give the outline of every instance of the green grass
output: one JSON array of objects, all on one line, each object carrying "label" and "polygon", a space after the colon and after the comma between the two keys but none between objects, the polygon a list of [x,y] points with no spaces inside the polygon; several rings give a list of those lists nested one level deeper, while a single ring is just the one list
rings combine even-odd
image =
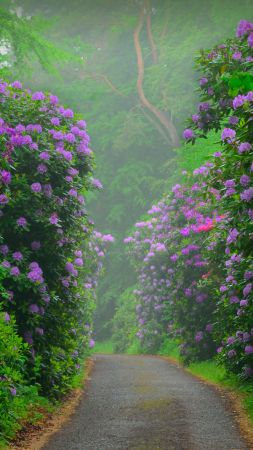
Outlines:
[{"label": "green grass", "polygon": [[180,361],[179,347],[177,341],[174,341],[166,339],[163,343],[159,350],[158,354],[162,356],[168,356],[179,361]]},{"label": "green grass", "polygon": [[100,342],[96,342],[93,353],[114,354],[114,346],[112,341],[108,340],[106,341]]},{"label": "green grass", "polygon": [[139,339],[135,338],[131,344],[126,351],[127,354],[131,355],[135,355],[140,354],[142,353],[140,347],[140,343]]}]

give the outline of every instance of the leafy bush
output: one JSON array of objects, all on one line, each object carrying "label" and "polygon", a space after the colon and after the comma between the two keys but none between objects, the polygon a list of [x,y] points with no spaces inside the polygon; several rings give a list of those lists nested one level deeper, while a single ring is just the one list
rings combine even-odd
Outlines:
[{"label": "leafy bush", "polygon": [[136,310],[136,298],[133,293],[133,289],[129,288],[120,296],[117,309],[113,319],[113,330],[112,339],[114,344],[114,348],[116,352],[125,352],[131,344],[134,337],[137,331]]},{"label": "leafy bush", "polygon": [[59,105],[57,97],[39,92],[31,94],[29,90],[23,90],[20,82],[16,81],[10,85],[4,82],[0,83],[0,131],[1,168],[0,173],[0,219],[1,223],[0,250],[0,261],[4,274],[3,285],[7,292],[2,299],[6,311],[15,317],[19,333],[29,345],[30,357],[26,374],[30,381],[39,383],[43,392],[47,395],[59,396],[69,389],[72,377],[79,368],[79,358],[89,347],[94,299],[95,280],[93,280],[95,266],[101,267],[97,260],[104,256],[103,249],[95,241],[108,242],[111,238],[94,235],[84,207],[84,194],[91,188],[101,187],[100,182],[91,178],[92,162],[92,152],[89,148],[89,137],[85,129],[86,125],[84,121],[75,119],[72,111]]},{"label": "leafy bush", "polygon": [[125,238],[127,243],[132,243],[139,277],[140,288],[135,292],[141,300],[137,308],[140,327],[138,334],[144,345],[154,352],[167,334],[175,331],[181,342],[181,351],[186,361],[209,358],[214,352],[216,344],[219,357],[228,370],[248,379],[253,375],[253,312],[252,303],[253,287],[252,228],[253,214],[252,153],[253,131],[252,119],[253,107],[253,77],[251,73],[253,62],[253,23],[240,21],[236,38],[207,51],[202,51],[197,61],[202,72],[200,80],[201,101],[198,106],[198,112],[193,115],[183,134],[186,141],[194,143],[198,137],[207,137],[209,132],[221,133],[217,148],[211,161],[193,172],[199,179],[192,185],[192,177],[182,185],[173,186],[172,194],[150,209],[151,219],[137,224],[134,237]]},{"label": "leafy bush", "polygon": [[0,313],[0,356],[1,360],[0,373],[0,446],[5,444],[8,439],[13,437],[16,430],[20,428],[19,420],[27,416],[29,407],[32,402],[37,403],[39,398],[36,386],[30,387],[26,384],[24,375],[28,345],[23,343],[21,338],[17,334],[14,320],[6,313],[1,310]]}]

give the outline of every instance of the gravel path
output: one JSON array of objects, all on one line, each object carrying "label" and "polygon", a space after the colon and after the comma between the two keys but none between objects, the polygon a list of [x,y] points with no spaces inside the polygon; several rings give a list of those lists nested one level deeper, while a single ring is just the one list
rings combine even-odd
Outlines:
[{"label": "gravel path", "polygon": [[232,414],[227,408],[226,401],[216,391],[165,360],[144,356],[96,355],[95,364],[87,390],[70,422],[54,435],[43,450],[152,450],[160,449],[169,450],[244,450],[249,449],[240,436]]}]

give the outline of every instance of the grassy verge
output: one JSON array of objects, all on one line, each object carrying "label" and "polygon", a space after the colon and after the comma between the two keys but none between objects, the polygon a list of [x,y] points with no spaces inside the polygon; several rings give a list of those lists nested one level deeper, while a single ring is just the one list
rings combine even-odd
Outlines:
[{"label": "grassy verge", "polygon": [[114,353],[114,346],[112,341],[108,340],[106,341],[100,342],[96,342],[93,352],[94,353],[112,354]]},{"label": "grassy verge", "polygon": [[[35,435],[35,440],[39,429],[42,433],[49,428],[53,418],[64,412],[64,408],[67,408],[72,398],[76,396],[78,392],[82,390],[90,370],[90,363],[88,358],[82,364],[81,369],[78,374],[74,377],[71,383],[71,387],[69,393],[64,396],[61,401],[52,402],[46,398],[39,396],[36,387],[31,387],[27,388],[27,392],[24,391],[22,395],[17,396],[17,404],[15,408],[15,422],[13,422],[11,432],[8,437],[9,445],[8,447],[6,439],[1,438],[1,429],[0,432],[0,450],[15,449],[26,444],[29,445],[30,437]],[[29,446],[28,448],[33,448]]]}]

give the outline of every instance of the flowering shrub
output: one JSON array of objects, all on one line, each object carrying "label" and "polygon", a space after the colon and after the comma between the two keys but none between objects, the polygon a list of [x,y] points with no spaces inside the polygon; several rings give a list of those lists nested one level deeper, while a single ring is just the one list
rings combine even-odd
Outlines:
[{"label": "flowering shrub", "polygon": [[207,358],[214,353],[215,349],[211,334],[212,328],[210,321],[215,305],[212,295],[201,281],[207,276],[210,269],[208,261],[203,255],[206,240],[209,233],[222,218],[215,212],[210,213],[210,205],[201,198],[201,193],[206,184],[199,174],[203,173],[202,177],[208,175],[208,167],[202,167],[198,173],[198,181],[190,187],[178,185],[174,186],[170,195],[162,201],[152,207],[149,212],[151,219],[136,224],[137,231],[133,237],[126,238],[125,243],[131,243],[132,251],[137,259],[140,289],[135,291],[140,301],[136,308],[140,327],[138,334],[145,348],[150,351],[157,350],[166,334],[181,337],[181,352],[186,360],[192,359]]},{"label": "flowering shrub", "polygon": [[[0,219],[1,223],[0,248],[0,262],[4,275],[2,284],[6,292],[1,297],[5,312],[15,317],[19,333],[29,345],[31,355],[27,369],[27,376],[31,382],[35,381],[40,384],[42,391],[48,395],[59,396],[69,388],[72,377],[79,368],[79,356],[92,345],[91,334],[92,313],[94,306],[93,288],[95,283],[93,279],[95,266],[101,266],[97,259],[103,257],[103,249],[98,245],[92,245],[89,241],[98,238],[92,234],[93,227],[86,214],[84,196],[87,190],[97,186],[99,181],[92,179],[92,152],[89,148],[89,137],[86,131],[85,121],[76,119],[72,111],[59,105],[57,97],[41,92],[32,93],[28,90],[23,90],[20,82],[16,81],[10,85],[4,82],[0,82]],[[100,236],[100,240],[104,246],[106,239]]]},{"label": "flowering shrub", "polygon": [[[196,136],[204,134],[211,129],[221,130],[221,140],[222,152],[216,153],[215,163],[210,173],[209,186],[220,191],[219,210],[228,216],[221,232],[219,241],[223,243],[224,253],[219,255],[219,265],[224,275],[216,291],[216,295],[220,297],[217,303],[216,320],[216,339],[220,344],[218,351],[220,358],[230,370],[247,377],[253,374],[253,325],[252,290],[253,267],[252,252],[252,224],[253,216],[252,151],[253,131],[252,124],[253,102],[253,77],[252,73],[253,61],[253,24],[243,20],[238,25],[236,39],[230,40],[209,52],[203,52],[198,61],[204,76],[200,81],[201,89],[201,100],[198,117],[192,116],[192,140]],[[206,105],[203,111],[202,104]]]},{"label": "flowering shrub", "polygon": [[132,253],[136,256],[140,287],[136,292],[140,299],[137,311],[140,328],[138,334],[144,345],[156,351],[165,334],[172,332],[180,337],[182,353],[186,360],[210,357],[214,352],[214,341],[220,359],[228,369],[243,377],[250,377],[253,373],[253,259],[252,255],[253,215],[252,149],[253,137],[252,115],[253,111],[253,24],[246,21],[240,21],[236,38],[216,47],[211,51],[202,51],[198,61],[202,74],[200,80],[201,101],[197,113],[193,114],[182,136],[192,144],[199,137],[205,137],[210,130],[220,131],[220,143],[212,161],[193,173],[206,178],[190,187],[193,192],[189,197],[189,184],[174,186],[172,194],[151,209],[152,219],[138,224],[134,237],[125,238],[133,246]]}]

